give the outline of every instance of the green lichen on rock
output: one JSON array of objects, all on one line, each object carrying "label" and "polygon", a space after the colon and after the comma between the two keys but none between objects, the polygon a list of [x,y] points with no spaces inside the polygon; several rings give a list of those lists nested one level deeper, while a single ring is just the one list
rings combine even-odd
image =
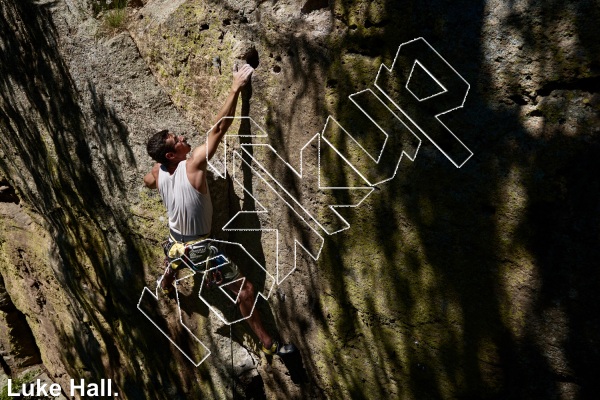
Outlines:
[{"label": "green lichen on rock", "polygon": [[[54,29],[37,29],[65,4],[58,1],[50,11],[28,2],[6,1],[0,9],[9,27],[1,37],[15,50],[10,63],[3,63],[3,128],[0,168],[9,176],[27,213],[40,215],[32,225],[14,208],[0,217],[0,257],[16,304],[27,316],[48,369],[58,377],[115,377],[123,398],[227,397],[232,386],[228,373],[229,331],[220,323],[207,322],[206,311],[196,304],[180,315],[212,339],[220,355],[195,369],[136,308],[143,286],[154,289],[162,271],[160,243],[168,231],[159,195],[138,187],[147,158],[143,146],[145,132],[165,123],[187,133],[186,116],[204,136],[229,89],[233,62],[255,62],[251,93],[245,92],[239,106],[270,135],[262,139],[294,166],[301,149],[316,132],[322,132],[328,114],[353,134],[369,127],[347,96],[369,88],[382,97],[373,84],[380,64],[391,65],[399,45],[422,35],[472,86],[464,108],[448,114],[448,127],[476,153],[462,168],[455,168],[428,139],[416,131],[423,143],[413,164],[405,158],[393,180],[379,186],[361,206],[342,210],[350,228],[334,235],[322,232],[324,246],[317,260],[307,258],[277,291],[269,327],[298,344],[309,382],[297,384],[277,360],[269,374],[264,361],[257,367],[269,397],[314,398],[590,398],[588,368],[596,363],[591,347],[599,319],[579,307],[597,300],[589,277],[594,275],[596,254],[589,244],[597,239],[598,102],[596,86],[597,45],[590,2],[570,2],[560,5],[490,2],[480,5],[440,2],[435,6],[389,1],[363,2],[344,1],[212,2],[199,1],[147,2],[128,23],[137,45],[157,81],[145,77],[146,66],[133,72],[129,82],[111,80],[114,71],[93,60],[109,54],[126,64],[135,57],[123,51],[126,41],[97,38],[97,47],[75,47],[83,31],[64,26],[58,13]],[[210,186],[222,209],[214,217],[224,222],[236,212],[260,209],[231,179]],[[350,187],[363,182],[344,160],[332,153],[322,156],[322,184]],[[326,224],[340,223],[320,196],[303,191],[305,182],[290,173],[285,175],[301,202],[320,211],[314,218]],[[283,205],[280,217],[260,215],[258,226],[269,228],[277,221],[285,245],[305,238],[288,228],[302,221]],[[334,143],[360,172],[374,172],[374,160],[340,134]],[[276,258],[267,233],[252,230],[252,251],[268,261]],[[258,349],[247,330],[233,328],[234,348]],[[376,154],[382,138],[369,134],[361,138],[368,152]],[[274,192],[261,187],[264,205],[283,204]],[[173,322],[165,328],[183,334],[172,302]],[[347,193],[336,193],[327,201],[348,202]],[[57,54],[48,43],[62,43],[65,55]],[[262,164],[271,172],[277,163],[267,158]],[[46,42],[42,38],[57,31],[62,35]],[[154,92],[130,85],[138,80]],[[21,76],[37,76],[34,86]],[[36,54],[35,64],[22,54]],[[197,300],[197,292],[185,296]]]}]

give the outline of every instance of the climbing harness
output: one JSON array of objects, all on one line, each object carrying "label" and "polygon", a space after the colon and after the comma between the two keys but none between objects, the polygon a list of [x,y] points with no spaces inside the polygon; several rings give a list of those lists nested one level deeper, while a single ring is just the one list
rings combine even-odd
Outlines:
[{"label": "climbing harness", "polygon": [[202,238],[199,240],[193,240],[189,242],[182,242],[175,240],[172,236],[162,244],[165,255],[165,261],[172,270],[177,270],[183,263],[195,272],[203,272],[205,275],[205,283],[208,288],[212,288],[217,287],[226,281],[236,278],[238,274],[238,267],[230,260],[214,245],[212,240],[208,238]]}]

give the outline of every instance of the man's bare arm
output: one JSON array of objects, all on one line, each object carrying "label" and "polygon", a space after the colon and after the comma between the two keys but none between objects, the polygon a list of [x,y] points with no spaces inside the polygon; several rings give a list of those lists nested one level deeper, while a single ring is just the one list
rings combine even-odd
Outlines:
[{"label": "man's bare arm", "polygon": [[151,189],[157,189],[158,173],[160,167],[160,163],[156,163],[153,167],[151,171],[147,173],[144,177],[144,182],[145,186]]},{"label": "man's bare arm", "polygon": [[240,92],[243,86],[245,86],[249,80],[251,75],[254,70],[250,65],[246,64],[237,71],[234,71],[233,78],[233,82],[227,98],[220,110],[215,119],[216,124],[209,133],[206,144],[198,147],[194,151],[192,158],[195,164],[199,166],[203,163],[212,158],[215,153],[220,142],[233,121],[231,118],[224,118],[234,116]]}]

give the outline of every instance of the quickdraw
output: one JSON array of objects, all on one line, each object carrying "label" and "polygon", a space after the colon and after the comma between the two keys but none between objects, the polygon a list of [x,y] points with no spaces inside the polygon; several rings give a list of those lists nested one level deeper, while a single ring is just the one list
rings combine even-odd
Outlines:
[{"label": "quickdraw", "polygon": [[217,248],[211,245],[211,254],[213,249],[214,249],[216,256],[207,260],[206,266],[207,266],[205,274],[207,274],[205,280],[207,288],[212,288],[221,285],[224,281],[222,270],[224,266],[229,264],[229,262],[224,255],[220,254]]},{"label": "quickdraw", "polygon": [[208,276],[205,280],[207,288],[213,288],[223,283],[223,278],[221,270],[219,268],[212,271],[207,271]]}]

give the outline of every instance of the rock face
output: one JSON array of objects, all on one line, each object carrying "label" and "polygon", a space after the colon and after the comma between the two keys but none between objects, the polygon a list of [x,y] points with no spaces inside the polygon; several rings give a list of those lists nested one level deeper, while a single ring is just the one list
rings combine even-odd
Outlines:
[{"label": "rock face", "polygon": [[2,365],[4,373],[10,373],[14,370],[41,363],[39,351],[32,334],[23,314],[15,307],[7,293],[2,279],[0,276],[0,304],[1,320],[0,331],[2,332],[0,344],[0,352],[3,357],[3,361]]},{"label": "rock face", "polygon": [[[78,0],[43,2],[5,0],[0,5],[0,194],[0,347],[3,369],[9,374],[41,359],[51,378],[67,389],[69,379],[112,379],[120,398],[258,398],[591,398],[599,389],[592,371],[598,360],[599,313],[591,305],[598,304],[599,171],[600,49],[595,32],[600,9],[596,1],[504,2],[333,1],[157,0],[129,2],[124,30],[108,29],[106,2]],[[165,128],[186,134],[193,144],[200,144],[229,88],[231,68],[245,61],[256,67],[251,88],[243,93],[238,114],[249,117],[234,124],[228,145],[244,157],[226,159],[217,154],[209,184],[215,206],[214,237],[241,245],[266,272],[247,261],[241,268],[266,295],[271,277],[277,281],[268,302],[258,301],[258,309],[269,330],[300,348],[296,355],[269,360],[260,355],[256,339],[244,322],[227,326],[198,299],[198,275],[180,281],[178,302],[147,297],[137,306],[145,286],[153,290],[162,271],[160,242],[166,235],[164,213],[157,194],[143,188],[140,180],[152,165],[144,150],[150,133]],[[375,86],[381,63],[390,68],[400,45],[421,36],[471,85],[464,106],[440,118],[473,154],[459,169],[402,114],[416,136],[404,132],[402,150],[417,157],[403,157],[396,172],[373,162],[386,137],[375,135],[353,101],[372,91],[389,107],[404,85]],[[426,77],[437,72],[424,58],[414,74],[430,85],[409,87],[423,99],[441,88]],[[364,178],[392,171],[394,177],[372,191]],[[356,204],[360,205],[338,210],[347,222],[346,226],[328,204]],[[363,142],[360,150],[327,116]],[[322,187],[363,188],[358,190],[318,190]],[[216,176],[227,165],[229,174],[224,180]],[[198,368],[188,358],[199,360],[210,355]],[[286,161],[304,175],[292,172],[280,159]]]}]

